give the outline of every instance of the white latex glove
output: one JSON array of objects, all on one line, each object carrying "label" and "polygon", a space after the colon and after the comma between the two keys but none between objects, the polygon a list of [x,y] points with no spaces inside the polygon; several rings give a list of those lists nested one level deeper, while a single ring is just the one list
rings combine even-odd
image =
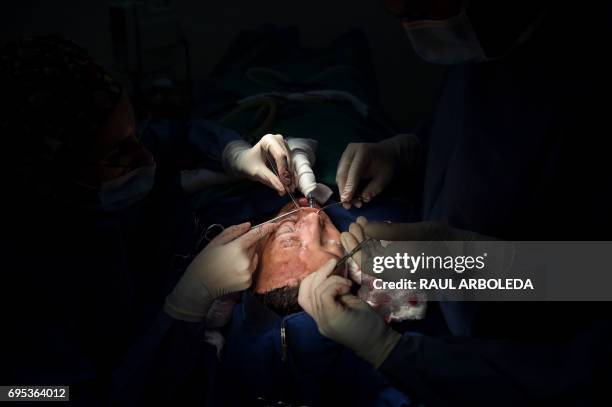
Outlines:
[{"label": "white latex glove", "polygon": [[[347,263],[350,279],[360,285],[357,296],[373,307],[376,312],[387,321],[418,320],[424,318],[427,307],[427,297],[425,293],[417,290],[403,289],[403,290],[375,288],[374,281],[382,276],[373,276],[362,271],[362,251],[358,250]],[[367,237],[364,229],[369,221],[361,215],[355,222],[350,224],[348,232],[342,232],[341,241],[346,252],[350,252]]]},{"label": "white latex glove", "polygon": [[[342,232],[341,241],[345,250],[350,251],[360,242],[367,237],[381,241],[384,247],[394,241],[412,242],[412,250],[417,253],[424,252],[433,255],[445,256],[450,255],[456,256],[475,255],[487,250],[494,250],[495,256],[490,256],[487,267],[490,270],[500,270],[499,267],[507,267],[505,259],[511,259],[514,255],[514,248],[512,244],[499,241],[499,245],[493,246],[485,243],[496,239],[469,231],[453,228],[444,223],[427,221],[410,223],[397,223],[370,221],[363,217],[359,217],[356,223],[351,224],[348,232]],[[351,257],[361,267],[361,250]],[[502,261],[498,265],[493,259]]]},{"label": "white latex glove", "polygon": [[377,368],[381,365],[402,336],[386,325],[382,318],[365,302],[350,294],[351,281],[339,276],[330,276],[335,268],[337,260],[331,260],[302,281],[299,290],[298,301],[301,306],[315,321],[321,334],[353,350],[359,356]]},{"label": "white latex glove", "polygon": [[258,265],[258,256],[256,252],[256,243],[276,229],[277,225],[273,223],[263,225],[251,231],[249,222],[227,228],[207,245],[203,251],[199,253],[188,267],[185,273],[166,299],[164,308],[165,312],[174,318],[187,321],[203,321],[214,299],[226,294],[243,290],[249,287],[252,281],[252,274]]},{"label": "white latex glove", "polygon": [[[350,143],[346,148],[340,160],[337,170],[336,181],[343,206],[347,209],[353,204],[357,207],[361,207],[361,201],[368,202],[382,191],[390,183],[395,172],[403,167],[407,167],[414,164],[420,154],[420,145],[416,136],[409,134],[401,134],[377,143]],[[361,180],[371,180],[360,193],[356,193]]]},{"label": "white latex glove", "polygon": [[[363,229],[368,222],[367,218],[361,216],[356,219],[356,222],[350,223],[348,232],[341,232],[341,242],[344,249],[347,253],[352,251],[354,248],[356,246],[363,241],[366,237],[365,233]],[[362,265],[361,258],[362,251],[360,250],[351,256],[352,260],[356,263],[360,270]]]},{"label": "white latex glove", "polygon": [[[283,196],[286,192],[284,185],[293,193],[295,186],[293,176],[289,166],[290,160],[290,152],[281,134],[266,134],[254,147],[242,140],[237,140],[228,144],[223,151],[222,158],[224,169],[230,174],[237,177],[246,178],[260,182],[278,191],[279,195]],[[268,166],[268,157],[272,160],[281,179],[280,180]]]},{"label": "white latex glove", "polygon": [[[357,245],[366,238],[371,238],[382,241],[404,241],[427,242],[438,241],[440,245],[433,246],[429,245],[427,249],[432,250],[436,249],[443,250],[445,241],[464,241],[468,242],[477,241],[488,241],[493,239],[473,232],[452,228],[443,223],[435,222],[396,223],[372,221],[368,221],[365,217],[359,216],[355,222],[350,224],[348,232],[342,232],[341,239],[345,251],[350,252]],[[360,269],[362,266],[362,252],[361,250],[352,255],[352,259]]]},{"label": "white latex glove", "polygon": [[[444,223],[427,221],[414,223],[402,223],[370,222],[366,220],[361,225],[364,236],[382,241],[384,247],[395,241],[408,242],[412,247],[411,251],[415,253],[425,253],[442,257],[449,256],[477,256],[483,253],[487,253],[486,269],[489,274],[500,278],[510,277],[507,273],[514,263],[515,255],[515,248],[512,242],[503,241],[470,231],[453,228]],[[449,300],[456,301],[469,298],[467,294],[460,291],[451,291],[447,292],[439,291],[437,295],[438,300]],[[346,250],[354,246],[358,240],[342,234],[341,239]],[[459,273],[454,275],[459,278]]]}]

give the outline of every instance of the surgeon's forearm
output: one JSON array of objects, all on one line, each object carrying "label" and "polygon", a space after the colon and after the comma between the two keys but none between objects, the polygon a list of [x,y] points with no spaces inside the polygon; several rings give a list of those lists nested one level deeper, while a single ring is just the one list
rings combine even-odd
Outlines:
[{"label": "surgeon's forearm", "polygon": [[[498,400],[494,401],[487,397],[493,394],[496,398],[501,394],[505,394],[504,399],[511,400],[516,391],[513,387],[513,381],[508,378],[501,379],[498,372],[484,359],[474,352],[469,352],[460,344],[449,344],[434,337],[404,335],[395,348],[379,369],[396,387],[430,406],[445,406],[451,403],[455,405],[500,405]],[[509,405],[522,405],[509,403]]]},{"label": "surgeon's forearm", "polygon": [[[528,405],[537,400],[567,399],[582,385],[590,382],[582,377],[583,372],[565,361],[572,359],[583,360],[588,366],[588,355],[571,354],[570,346],[550,343],[543,345],[519,343],[508,341],[453,338],[442,339],[418,335],[404,335],[379,369],[397,388],[431,406],[443,405],[504,406]],[[552,367],[550,361],[556,361]]]},{"label": "surgeon's forearm", "polygon": [[191,322],[202,322],[205,318],[214,300],[214,299],[207,289],[201,283],[197,278],[192,278],[189,276],[181,278],[173,290],[167,297],[165,301],[164,308],[165,313],[176,320]]}]

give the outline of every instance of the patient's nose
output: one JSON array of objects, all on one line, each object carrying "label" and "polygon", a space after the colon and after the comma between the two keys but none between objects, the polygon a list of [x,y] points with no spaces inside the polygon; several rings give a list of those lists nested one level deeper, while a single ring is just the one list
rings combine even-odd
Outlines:
[{"label": "patient's nose", "polygon": [[[297,202],[300,207],[309,207],[309,203],[307,198],[305,197],[301,197],[297,199]],[[315,201],[315,203],[314,208],[319,209],[321,208],[319,204]]]},{"label": "patient's nose", "polygon": [[303,216],[300,223],[300,233],[304,242],[308,242],[308,244],[313,245],[319,246],[320,245],[322,229],[321,218],[317,211],[313,210],[313,211]]}]

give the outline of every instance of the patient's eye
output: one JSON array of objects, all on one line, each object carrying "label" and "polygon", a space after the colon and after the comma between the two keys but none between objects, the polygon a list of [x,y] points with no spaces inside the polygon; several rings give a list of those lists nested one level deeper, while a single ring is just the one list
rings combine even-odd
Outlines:
[{"label": "patient's eye", "polygon": [[301,241],[296,237],[292,237],[292,238],[283,239],[280,243],[281,247],[284,248],[292,247],[296,247],[301,245]]},{"label": "patient's eye", "polygon": [[294,233],[295,231],[295,224],[290,222],[286,222],[281,224],[277,231],[277,235],[289,233]]}]

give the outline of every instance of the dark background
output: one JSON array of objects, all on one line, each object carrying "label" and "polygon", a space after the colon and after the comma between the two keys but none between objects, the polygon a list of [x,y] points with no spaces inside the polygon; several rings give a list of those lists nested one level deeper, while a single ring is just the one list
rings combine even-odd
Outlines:
[{"label": "dark background", "polygon": [[[355,1],[351,0],[312,0],[305,2],[278,0],[253,1],[237,0],[212,1],[208,0],[176,0],[167,2],[174,6],[179,23],[191,47],[191,68],[194,81],[205,78],[222,56],[230,43],[240,31],[269,23],[281,26],[294,26],[299,28],[304,44],[311,46],[323,46],[351,28],[361,28],[368,38],[378,83],[380,100],[384,111],[400,129],[408,129],[420,118],[430,113],[445,69],[424,62],[415,55],[399,21],[386,11],[382,0]],[[22,35],[55,33],[68,37],[86,48],[97,61],[112,72],[114,65],[108,1],[96,0],[72,0],[40,1],[25,0],[12,3],[0,15],[0,34],[3,41]]]}]

